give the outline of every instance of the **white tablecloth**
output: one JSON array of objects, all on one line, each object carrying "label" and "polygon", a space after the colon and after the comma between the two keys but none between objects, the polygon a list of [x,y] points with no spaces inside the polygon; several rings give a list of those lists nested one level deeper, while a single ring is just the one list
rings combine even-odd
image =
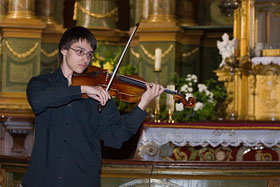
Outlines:
[{"label": "white tablecloth", "polygon": [[270,57],[266,56],[264,57],[256,57],[252,58],[252,63],[255,65],[261,64],[266,65],[270,64],[270,63],[278,65],[280,65],[280,57]]},{"label": "white tablecloth", "polygon": [[280,147],[280,130],[219,130],[205,129],[167,128],[152,128],[144,128],[138,144],[139,147],[142,144],[146,144],[150,142],[153,142],[159,146],[161,146],[170,142],[177,146],[182,146],[186,145],[195,146],[202,146],[204,147],[210,145],[214,147],[221,145],[224,146],[237,146],[241,145],[252,147],[262,144],[267,147],[271,147],[276,146]]}]

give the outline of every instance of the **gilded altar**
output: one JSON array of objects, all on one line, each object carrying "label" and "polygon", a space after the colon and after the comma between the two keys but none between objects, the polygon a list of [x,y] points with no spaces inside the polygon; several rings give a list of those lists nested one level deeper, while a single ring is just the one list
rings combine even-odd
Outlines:
[{"label": "gilded altar", "polygon": [[233,36],[238,42],[238,46],[234,51],[234,55],[228,58],[225,65],[217,70],[216,73],[220,81],[223,81],[227,90],[228,95],[227,104],[227,119],[232,120],[246,120],[269,121],[276,121],[280,120],[280,104],[279,106],[280,98],[279,91],[280,87],[279,82],[279,49],[280,39],[277,27],[272,27],[275,25],[280,23],[279,10],[280,5],[279,1],[243,0],[239,2],[239,7],[234,12],[234,17]]}]

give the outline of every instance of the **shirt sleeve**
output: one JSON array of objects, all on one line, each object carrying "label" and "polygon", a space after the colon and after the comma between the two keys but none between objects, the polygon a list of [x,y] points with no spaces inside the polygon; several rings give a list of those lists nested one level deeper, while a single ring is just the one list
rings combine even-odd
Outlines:
[{"label": "shirt sleeve", "polygon": [[99,135],[100,139],[104,141],[104,145],[108,147],[119,148],[120,148],[123,142],[127,140],[136,133],[139,127],[142,123],[144,120],[146,116],[146,112],[142,110],[137,106],[129,113],[128,114],[120,115],[120,114],[114,102],[113,100],[109,101],[104,109],[101,119],[101,122],[97,131],[98,135]]},{"label": "shirt sleeve", "polygon": [[75,99],[77,99],[81,98],[81,90],[80,86],[58,87],[51,86],[50,78],[46,77],[49,75],[39,75],[41,76],[34,77],[30,80],[27,86],[27,90],[26,91],[28,100],[34,113],[38,114],[44,111],[49,107],[56,107],[64,105]]}]

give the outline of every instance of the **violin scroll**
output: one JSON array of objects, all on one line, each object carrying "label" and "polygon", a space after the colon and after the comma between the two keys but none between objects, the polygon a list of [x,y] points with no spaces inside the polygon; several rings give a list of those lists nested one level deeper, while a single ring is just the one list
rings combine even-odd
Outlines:
[{"label": "violin scroll", "polygon": [[189,108],[193,108],[195,106],[196,102],[195,98],[191,97],[190,97],[187,99],[181,95],[179,94],[177,94],[173,96],[175,101],[178,103],[181,103],[185,106],[183,107]]}]

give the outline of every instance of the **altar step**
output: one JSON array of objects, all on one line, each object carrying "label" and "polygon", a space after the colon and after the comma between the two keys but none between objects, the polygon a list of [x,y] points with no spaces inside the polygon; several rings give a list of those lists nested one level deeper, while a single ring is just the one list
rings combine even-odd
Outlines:
[{"label": "altar step", "polygon": [[[131,186],[136,187],[191,187],[195,186],[202,187],[255,187],[274,187],[280,185],[280,162],[235,162],[218,162],[214,161],[210,162],[202,162],[198,161],[188,162],[162,162],[148,161],[126,160],[103,160],[101,176],[102,178],[102,187],[126,187]],[[0,156],[0,187],[20,187],[20,182],[27,168],[29,159],[28,157],[14,157]]]}]

